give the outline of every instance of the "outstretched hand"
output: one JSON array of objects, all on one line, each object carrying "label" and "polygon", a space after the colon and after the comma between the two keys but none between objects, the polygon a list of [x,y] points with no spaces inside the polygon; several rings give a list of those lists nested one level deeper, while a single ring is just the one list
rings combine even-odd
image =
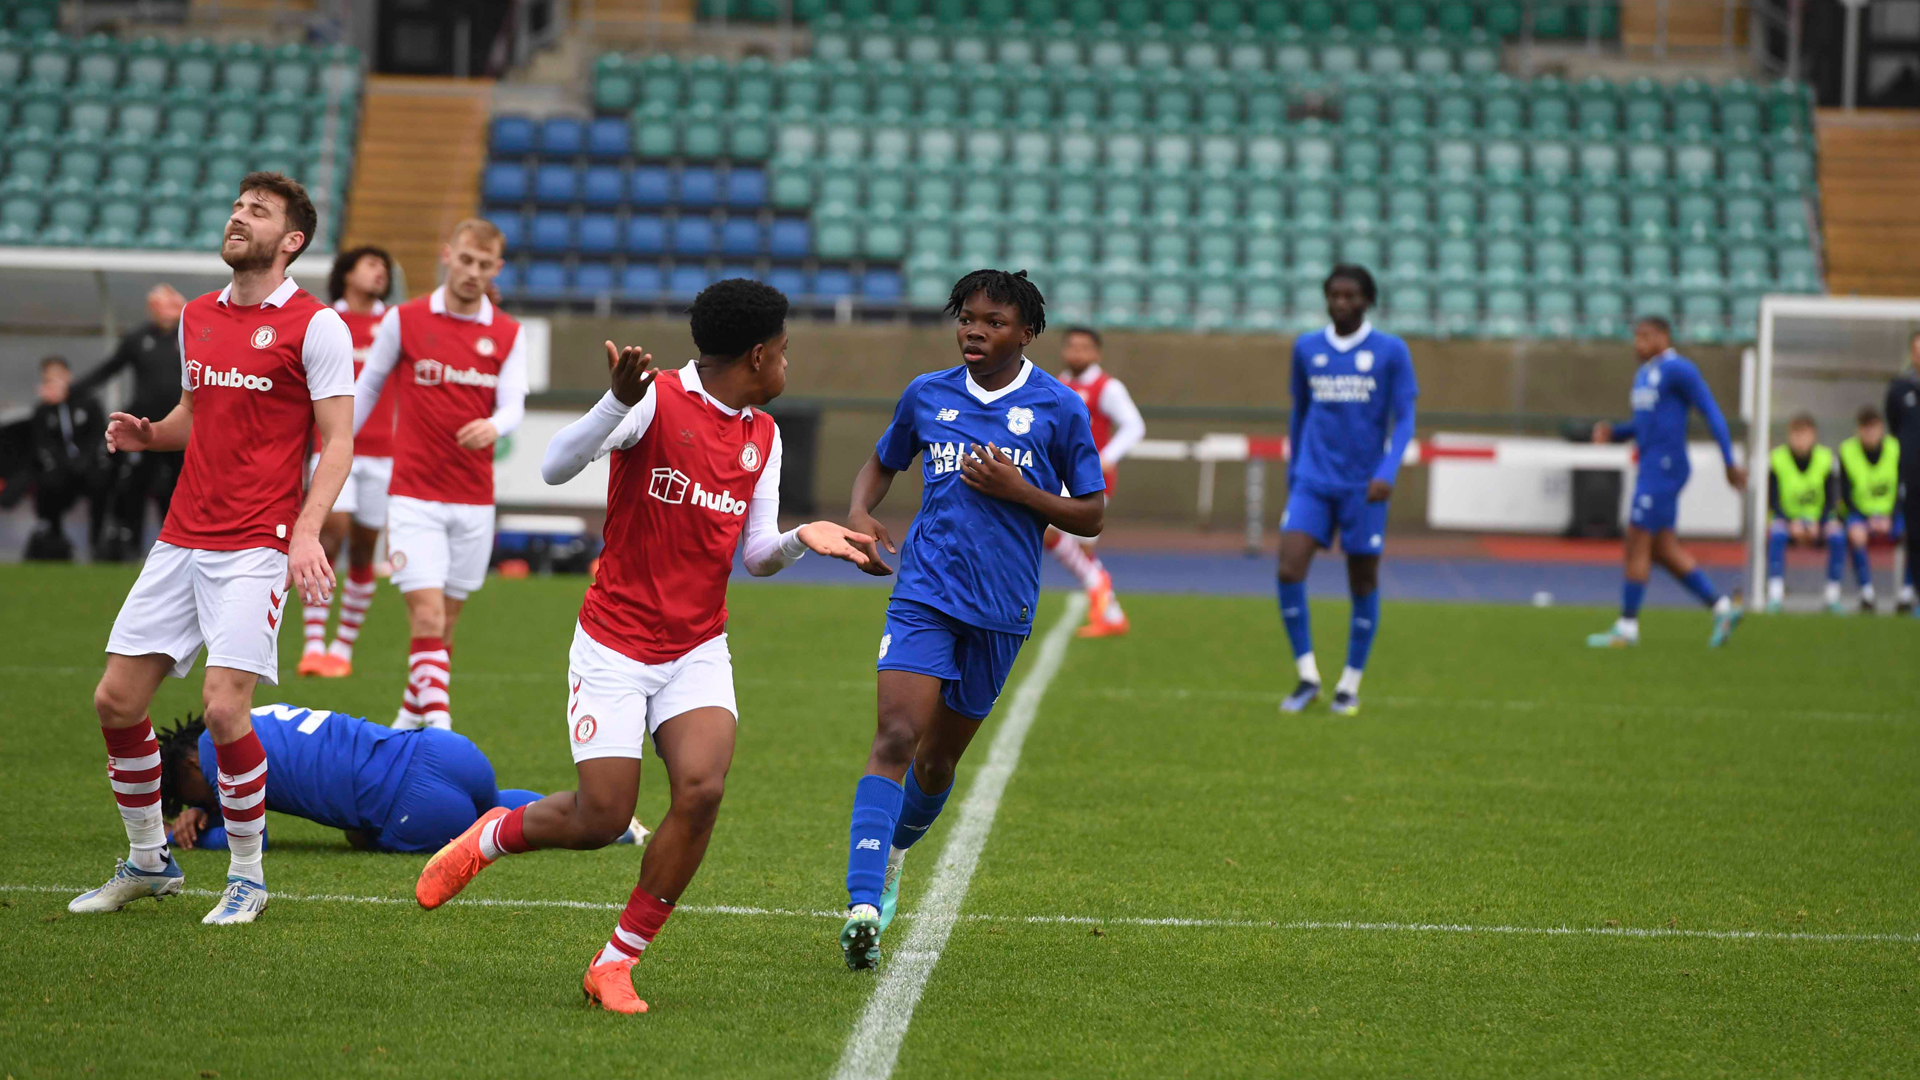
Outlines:
[{"label": "outstretched hand", "polygon": [[821,520],[810,523],[799,528],[796,535],[811,550],[818,554],[848,561],[870,574],[881,576],[892,573],[891,569],[880,563],[876,557],[868,554],[876,539],[871,535],[852,530],[833,522]]},{"label": "outstretched hand", "polygon": [[1366,498],[1368,502],[1373,503],[1385,502],[1391,499],[1394,484],[1383,479],[1374,478],[1369,481],[1367,489]]},{"label": "outstretched hand", "polygon": [[630,407],[636,405],[642,400],[658,373],[650,369],[654,358],[640,346],[617,348],[612,341],[605,341],[607,352],[611,389],[617,400]]},{"label": "outstretched hand", "polygon": [[152,442],[153,424],[149,419],[122,412],[110,413],[109,423],[106,429],[105,438],[110,452],[136,452],[145,450]]},{"label": "outstretched hand", "polygon": [[[844,531],[850,543],[863,557],[863,561],[854,562],[865,572],[874,576],[892,575],[893,571],[879,556],[879,548],[884,547],[888,553],[898,553],[886,527],[868,513],[856,510],[849,514],[850,528]],[[803,530],[802,539],[806,536]]]}]

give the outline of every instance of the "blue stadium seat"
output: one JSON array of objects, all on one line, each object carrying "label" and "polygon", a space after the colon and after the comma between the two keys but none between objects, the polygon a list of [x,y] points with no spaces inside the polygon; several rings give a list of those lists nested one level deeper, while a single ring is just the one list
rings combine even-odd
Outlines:
[{"label": "blue stadium seat", "polygon": [[758,280],[758,277],[751,266],[743,264],[728,264],[721,267],[713,280],[718,281],[734,279]]},{"label": "blue stadium seat", "polygon": [[860,283],[860,296],[869,301],[879,303],[891,303],[900,301],[903,291],[903,283],[898,271],[886,268],[873,268],[866,270]]},{"label": "blue stadium seat", "polygon": [[712,221],[698,217],[683,217],[676,221],[672,229],[671,244],[672,252],[676,255],[704,256],[712,254],[716,248],[716,237]]},{"label": "blue stadium seat", "polygon": [[650,263],[628,264],[623,272],[619,284],[619,291],[622,296],[637,298],[653,298],[664,291],[664,278],[658,266]]},{"label": "blue stadium seat", "polygon": [[678,200],[684,206],[703,208],[715,206],[719,201],[719,183],[717,173],[711,168],[689,166],[681,171],[678,194]]},{"label": "blue stadium seat", "polygon": [[[534,216],[530,237],[530,246],[533,251],[544,253],[564,252],[572,246],[572,227],[567,214],[558,212],[541,212]],[[528,283],[531,288],[531,276]]]},{"label": "blue stadium seat", "polygon": [[766,284],[784,294],[791,300],[806,295],[809,288],[805,271],[796,267],[773,267],[766,276]]},{"label": "blue stadium seat", "polygon": [[697,296],[709,283],[707,274],[703,266],[695,265],[681,265],[675,267],[669,276],[667,288],[667,293],[676,300],[690,300]]},{"label": "blue stadium seat", "polygon": [[504,264],[495,279],[496,287],[502,297],[510,297],[517,293],[519,274],[514,262],[509,261]]},{"label": "blue stadium seat", "polygon": [[493,155],[508,156],[525,155],[533,152],[535,145],[535,126],[529,118],[515,116],[501,116],[492,121],[491,143]]},{"label": "blue stadium seat", "polygon": [[499,228],[503,237],[505,253],[517,252],[527,241],[525,221],[518,213],[496,214],[489,219]]},{"label": "blue stadium seat", "polygon": [[576,269],[574,276],[572,290],[576,297],[587,298],[595,298],[613,293],[614,280],[611,265],[604,263],[582,263]]},{"label": "blue stadium seat", "polygon": [[605,158],[623,158],[631,151],[630,125],[624,118],[612,117],[595,118],[587,127],[586,150],[590,156]]},{"label": "blue stadium seat", "polygon": [[561,204],[570,203],[578,199],[579,178],[572,166],[559,164],[542,164],[535,170],[534,193],[536,201],[548,204]]},{"label": "blue stadium seat", "polygon": [[815,275],[811,294],[816,300],[831,301],[852,295],[854,291],[854,283],[850,271],[836,267],[824,267],[819,269]]},{"label": "blue stadium seat", "polygon": [[611,214],[601,213],[589,213],[582,216],[578,226],[577,249],[586,254],[605,255],[614,253],[619,245],[619,230],[617,222]]},{"label": "blue stadium seat", "polygon": [[667,168],[656,166],[641,166],[634,169],[631,180],[631,201],[638,207],[658,207],[667,205],[673,201],[672,176]]},{"label": "blue stadium seat", "polygon": [[773,222],[768,232],[768,251],[774,258],[803,258],[810,253],[811,241],[809,225],[805,219],[791,218],[780,218]]},{"label": "blue stadium seat", "polygon": [[547,119],[540,127],[538,149],[543,156],[561,158],[573,158],[585,150],[585,125],[577,119],[565,117]]},{"label": "blue stadium seat", "polygon": [[582,176],[579,196],[588,207],[615,207],[624,201],[628,182],[617,167],[608,165],[596,165],[587,167]]},{"label": "blue stadium seat", "polygon": [[524,290],[526,296],[545,299],[556,299],[564,296],[568,290],[566,266],[558,262],[546,261],[535,261],[529,268]]},{"label": "blue stadium seat", "polygon": [[725,185],[725,203],[730,208],[754,209],[764,204],[767,197],[767,177],[762,169],[734,168],[727,175]]},{"label": "blue stadium seat", "polygon": [[732,217],[723,223],[720,236],[720,252],[729,256],[756,256],[761,250],[761,232],[757,220],[749,217]]},{"label": "blue stadium seat", "polygon": [[483,177],[482,192],[483,200],[490,203],[519,203],[526,199],[529,186],[528,168],[519,164],[495,163],[487,166]]},{"label": "blue stadium seat", "polygon": [[639,255],[662,255],[666,249],[666,228],[663,219],[654,216],[636,215],[628,220],[626,239],[627,253]]}]

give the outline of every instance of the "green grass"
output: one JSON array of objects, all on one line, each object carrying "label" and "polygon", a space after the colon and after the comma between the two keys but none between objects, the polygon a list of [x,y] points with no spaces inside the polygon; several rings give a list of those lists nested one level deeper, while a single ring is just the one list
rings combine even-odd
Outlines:
[{"label": "green grass", "polygon": [[[1273,703],[1293,679],[1270,601],[1134,596],[1130,638],[1074,643],[1033,727],[954,933],[917,1009],[894,1075],[905,1078],[1104,1076],[1910,1076],[1920,1072],[1920,663],[1920,622],[1878,619],[1755,618],[1725,651],[1709,652],[1699,612],[1652,612],[1639,650],[1587,651],[1581,639],[1609,617],[1595,610],[1388,604],[1360,718],[1277,717]],[[875,983],[842,967],[832,918],[698,911],[719,904],[813,911],[841,906],[848,803],[872,727],[872,669],[884,592],[764,585],[735,589],[733,635],[743,725],[725,811],[703,871],[636,974],[651,1014],[617,1018],[579,1006],[578,973],[616,917],[602,910],[295,901],[297,894],[407,898],[422,858],[351,853],[336,832],[273,815],[269,912],[252,928],[203,929],[204,896],[89,918],[66,915],[64,892],[0,891],[0,1072],[18,1077],[584,1076],[827,1077]],[[129,572],[0,569],[0,624],[10,628],[0,680],[0,787],[13,796],[0,885],[93,886],[124,850],[88,697]],[[462,623],[453,687],[456,724],[490,753],[504,786],[569,787],[563,660],[581,581],[490,581]],[[638,868],[628,848],[507,859],[467,894],[494,899],[622,902]],[[402,686],[403,616],[395,593],[381,590],[352,680],[262,689],[260,696],[388,719]],[[910,859],[901,909],[913,911],[950,822]],[[1339,663],[1344,604],[1315,608],[1323,667]],[[185,852],[190,888],[218,886],[225,855]],[[197,703],[197,680],[168,683],[153,712],[166,719]],[[1623,936],[1610,930],[1757,931],[1758,937]],[[1301,927],[1334,922],[1468,926],[1475,931]],[[665,785],[650,765],[641,815],[658,819]],[[1263,925],[1140,925],[1169,917]],[[1025,922],[1027,916],[1087,916],[1100,923]],[[1559,927],[1603,933],[1503,933]]]}]

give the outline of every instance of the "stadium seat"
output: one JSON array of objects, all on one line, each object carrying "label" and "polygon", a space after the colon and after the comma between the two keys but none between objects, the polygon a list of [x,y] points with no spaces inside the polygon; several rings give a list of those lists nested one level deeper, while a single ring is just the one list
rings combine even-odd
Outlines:
[{"label": "stadium seat", "polygon": [[483,174],[482,183],[482,199],[489,203],[518,203],[527,199],[530,187],[529,170],[523,165],[499,163],[488,164]]},{"label": "stadium seat", "polygon": [[578,223],[576,249],[581,252],[596,255],[612,255],[619,247],[619,227],[612,214],[596,213],[583,214]]},{"label": "stadium seat", "polygon": [[728,256],[753,256],[759,254],[762,248],[761,229],[757,220],[749,217],[731,217],[724,221],[721,228],[719,242],[719,253]]},{"label": "stadium seat", "polygon": [[517,213],[503,213],[495,212],[488,218],[500,231],[503,238],[503,249],[509,256],[523,249],[527,242],[527,229],[523,217]]},{"label": "stadium seat", "polygon": [[678,264],[672,269],[667,279],[666,292],[668,296],[677,301],[692,300],[712,282],[704,267],[696,265]]},{"label": "stadium seat", "polygon": [[539,165],[535,172],[533,187],[534,197],[537,202],[552,205],[563,205],[573,203],[579,196],[579,176],[571,165],[549,164]]},{"label": "stadium seat", "polygon": [[517,291],[526,297],[544,300],[555,300],[564,297],[568,291],[567,271],[564,264],[554,261],[535,261],[529,266],[525,282]]},{"label": "stadium seat", "polygon": [[584,262],[576,267],[569,290],[575,298],[592,299],[611,295],[614,291],[614,278],[611,266],[600,262]]},{"label": "stadium seat", "polygon": [[529,236],[529,248],[538,253],[562,253],[571,246],[573,238],[572,223],[565,213],[548,211],[535,214]]},{"label": "stadium seat", "polygon": [[1574,336],[1579,328],[1579,319],[1576,294],[1564,289],[1547,289],[1534,294],[1534,332],[1541,336],[1566,338]]},{"label": "stadium seat", "polygon": [[687,166],[680,171],[677,193],[678,201],[682,206],[705,208],[717,206],[720,201],[720,182],[717,172],[709,167]]},{"label": "stadium seat", "polygon": [[794,259],[807,257],[812,251],[811,234],[808,223],[805,219],[791,218],[776,218],[769,228],[767,239],[768,252],[772,257]]},{"label": "stadium seat", "polygon": [[858,284],[859,294],[867,303],[888,304],[900,302],[903,294],[903,282],[899,271],[882,267],[873,267],[864,271]]},{"label": "stadium seat", "polygon": [[767,186],[766,173],[761,169],[735,167],[726,174],[723,189],[723,201],[729,209],[756,209],[767,202]]},{"label": "stadium seat", "polygon": [[624,299],[653,299],[665,291],[665,278],[657,264],[629,262],[622,271],[618,280],[617,294]]},{"label": "stadium seat", "polygon": [[579,155],[585,151],[585,125],[579,120],[568,117],[554,117],[546,120],[540,124],[537,139],[537,151],[543,156],[554,158],[571,158]]},{"label": "stadium seat", "polygon": [[702,257],[714,254],[718,249],[717,235],[712,221],[705,217],[689,217],[683,216],[675,221],[670,231],[670,252],[677,257]]},{"label": "stadium seat", "polygon": [[667,168],[651,165],[641,165],[632,170],[629,189],[629,199],[636,207],[651,208],[664,207],[673,202],[673,175]]},{"label": "stadium seat", "polygon": [[664,254],[668,246],[668,232],[666,223],[662,218],[648,215],[635,215],[627,219],[624,250],[631,255],[656,256]]},{"label": "stadium seat", "polygon": [[617,167],[605,165],[588,166],[580,175],[579,186],[579,198],[586,206],[603,208],[616,206],[625,201],[629,185],[628,180]]},{"label": "stadium seat", "polygon": [[841,267],[822,267],[815,272],[808,295],[816,302],[831,302],[854,295],[854,282],[851,272]]},{"label": "stadium seat", "polygon": [[1481,326],[1487,335],[1499,338],[1508,338],[1524,336],[1531,330],[1526,294],[1517,289],[1497,289],[1487,293],[1485,301],[1485,316]]}]

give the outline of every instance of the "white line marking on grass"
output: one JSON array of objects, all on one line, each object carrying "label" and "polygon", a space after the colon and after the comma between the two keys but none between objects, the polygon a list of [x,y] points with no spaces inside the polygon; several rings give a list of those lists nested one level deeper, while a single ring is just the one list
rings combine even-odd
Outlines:
[{"label": "white line marking on grass", "polygon": [[[1172,917],[1107,917],[1076,915],[1014,915],[975,913],[958,916],[961,921],[1036,925],[1115,926],[1185,929],[1265,929],[1278,931],[1540,936],[1578,936],[1635,938],[1679,938],[1824,943],[1885,943],[1920,944],[1920,933],[1832,933],[1636,927],[1547,927],[1340,920],[1289,921]],[[737,905],[678,905],[676,913],[843,921],[845,911],[785,909]],[[457,898],[447,906],[519,909],[535,908],[604,911],[622,911],[622,903],[543,899]],[[273,892],[272,899],[280,901],[415,906],[413,898]],[[85,887],[60,885],[0,884],[0,892],[78,895]],[[223,895],[218,891],[188,888],[181,895],[214,898]],[[918,913],[901,912],[896,918],[907,922],[924,918]]]},{"label": "white line marking on grass", "polygon": [[1073,593],[1057,621],[1047,631],[1033,665],[1020,684],[990,748],[987,760],[976,774],[900,950],[896,950],[853,1029],[834,1074],[835,1080],[886,1080],[892,1070],[919,999],[950,936],[1004,794],[1047,689],[1059,671],[1072,636],[1086,608],[1085,594]]}]

